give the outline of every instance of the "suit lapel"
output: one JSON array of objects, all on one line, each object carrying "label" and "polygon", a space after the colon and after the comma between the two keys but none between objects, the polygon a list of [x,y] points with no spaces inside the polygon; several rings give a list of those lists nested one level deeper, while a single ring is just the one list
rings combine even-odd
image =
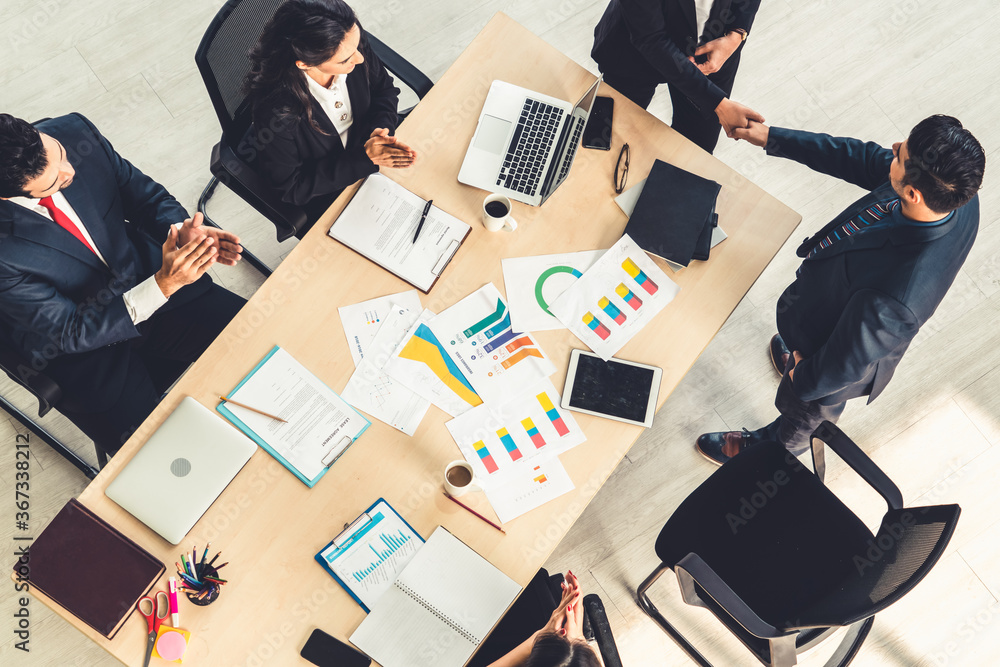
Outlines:
[{"label": "suit lapel", "polygon": [[75,183],[62,191],[67,200],[87,230],[97,248],[105,259],[111,265],[115,264],[120,255],[117,248],[108,232],[109,231],[103,221],[101,213],[96,207],[88,189],[85,184],[80,187],[74,187]]},{"label": "suit lapel", "polygon": [[680,0],[679,5],[687,20],[690,28],[690,32],[695,35],[695,43],[697,43],[701,36],[697,34],[697,21],[695,4],[695,0]]},{"label": "suit lapel", "polygon": [[815,246],[834,230],[842,226],[860,212],[870,207],[876,202],[891,198],[893,194],[890,185],[888,191],[880,187],[856,202],[836,216],[815,234],[803,240],[795,253],[800,257],[806,257]]},{"label": "suit lapel", "polygon": [[55,222],[33,211],[11,202],[0,202],[6,210],[12,236],[21,238],[51,248],[86,264],[94,269],[107,272],[107,268],[93,252],[87,248],[69,232],[63,229]]}]

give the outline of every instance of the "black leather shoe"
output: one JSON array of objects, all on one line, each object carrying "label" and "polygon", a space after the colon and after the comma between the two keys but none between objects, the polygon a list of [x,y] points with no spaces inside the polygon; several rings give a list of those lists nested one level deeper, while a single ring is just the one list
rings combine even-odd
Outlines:
[{"label": "black leather shoe", "polygon": [[722,465],[754,443],[750,432],[745,428],[740,431],[707,433],[699,436],[696,442],[696,449],[708,460],[718,465]]},{"label": "black leather shoe", "polygon": [[775,334],[770,341],[769,348],[770,358],[775,369],[780,376],[784,375],[786,366],[791,353],[787,347],[779,334]]}]

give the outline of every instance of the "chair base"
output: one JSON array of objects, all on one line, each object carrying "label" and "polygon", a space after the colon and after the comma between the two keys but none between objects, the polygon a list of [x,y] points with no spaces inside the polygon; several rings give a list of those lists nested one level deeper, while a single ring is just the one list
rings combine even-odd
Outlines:
[{"label": "chair base", "polygon": [[82,472],[89,479],[94,479],[107,462],[107,455],[95,443],[95,449],[99,466],[95,468],[51,434],[33,419],[11,403],[4,397],[0,395],[0,408],[16,419],[32,433]]},{"label": "chair base", "polygon": [[[219,179],[213,176],[204,189],[199,198],[197,209],[203,214],[205,224],[214,227],[218,229],[222,229],[220,225],[213,221],[208,214],[207,209],[207,203],[213,195],[219,183]],[[241,258],[246,261],[266,278],[270,277],[273,271],[265,263],[244,247]]]},{"label": "chair base", "polygon": [[[694,662],[702,667],[713,667],[712,663],[703,656],[659,611],[646,593],[670,566],[661,563],[637,588],[637,602],[640,607],[688,656]],[[853,661],[870,631],[874,620],[874,615],[851,625],[835,651],[825,663],[823,667],[845,667]],[[836,631],[835,627],[825,630],[811,633],[807,641],[790,652],[773,649],[770,661],[765,660],[759,653],[748,646],[761,663],[770,667],[789,667],[796,664],[796,655],[815,647]]]}]

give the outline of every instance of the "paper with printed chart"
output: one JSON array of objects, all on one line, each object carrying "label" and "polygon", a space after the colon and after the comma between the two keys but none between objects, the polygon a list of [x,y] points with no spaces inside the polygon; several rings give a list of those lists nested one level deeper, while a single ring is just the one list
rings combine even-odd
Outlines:
[{"label": "paper with printed chart", "polygon": [[638,245],[626,234],[556,300],[550,309],[574,334],[604,360],[608,360],[661,311],[679,292],[679,286],[667,277]]},{"label": "paper with printed chart", "polygon": [[505,292],[510,309],[512,327],[518,331],[536,331],[566,328],[549,310],[549,305],[582,275],[606,251],[602,250],[589,250],[578,252],[502,259]]},{"label": "paper with printed chart", "polygon": [[338,308],[339,313],[355,367],[358,367],[368,348],[389,312],[394,305],[419,314],[422,308],[417,290],[409,290],[404,292],[379,297],[362,302]]},{"label": "paper with printed chart", "polygon": [[495,286],[489,283],[432,318],[428,325],[482,400],[491,404],[500,404],[519,393],[524,387],[550,375],[555,372],[555,367],[530,333],[523,333],[512,327],[509,309]]},{"label": "paper with printed chart", "polygon": [[483,402],[473,387],[427,324],[434,316],[429,310],[425,310],[407,331],[399,344],[388,359],[384,367],[385,372],[394,379],[454,417],[462,414]]},{"label": "paper with printed chart", "polygon": [[571,414],[559,406],[559,395],[549,379],[543,378],[517,392],[516,397],[499,405],[481,405],[450,421],[446,425],[465,459],[469,462],[501,521],[512,519],[574,488],[571,481],[557,456],[587,439]]},{"label": "paper with printed chart", "polygon": [[373,338],[363,346],[365,353],[341,396],[358,409],[412,437],[430,405],[430,401],[394,379],[383,369],[398,345],[421,314],[419,300],[413,309],[394,303],[385,309],[378,329]]}]

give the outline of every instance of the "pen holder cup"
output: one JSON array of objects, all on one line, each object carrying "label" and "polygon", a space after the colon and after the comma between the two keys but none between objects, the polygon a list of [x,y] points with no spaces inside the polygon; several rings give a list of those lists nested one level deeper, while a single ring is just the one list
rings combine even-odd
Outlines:
[{"label": "pen holder cup", "polygon": [[[197,606],[206,606],[217,600],[220,594],[221,586],[217,585],[206,595],[202,598],[198,599],[197,594],[191,593],[186,593],[188,600],[193,604]],[[219,577],[218,570],[213,567],[207,567],[202,570],[201,577],[207,576],[215,578]]]}]

